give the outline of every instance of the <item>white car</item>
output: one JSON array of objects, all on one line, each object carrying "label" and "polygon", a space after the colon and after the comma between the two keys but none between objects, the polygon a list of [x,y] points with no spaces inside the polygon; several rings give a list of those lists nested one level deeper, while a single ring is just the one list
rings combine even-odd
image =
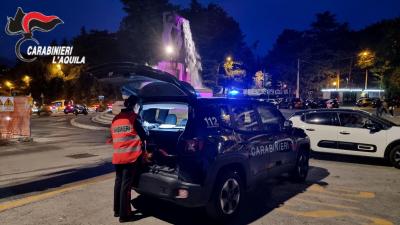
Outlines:
[{"label": "white car", "polygon": [[367,112],[359,110],[343,109],[321,109],[319,110],[309,110],[296,112],[290,119],[295,127],[303,129],[309,137],[312,150],[318,152],[335,153],[340,154],[375,157],[389,159],[393,166],[400,169],[400,126],[389,121],[375,116]]},{"label": "white car", "polygon": [[278,100],[274,99],[267,99],[267,103],[268,102],[274,105],[275,106],[277,106],[279,104]]}]

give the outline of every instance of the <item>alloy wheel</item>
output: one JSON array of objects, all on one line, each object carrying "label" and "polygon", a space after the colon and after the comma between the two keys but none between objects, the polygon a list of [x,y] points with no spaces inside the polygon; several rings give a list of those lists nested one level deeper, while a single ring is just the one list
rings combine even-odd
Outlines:
[{"label": "alloy wheel", "polygon": [[399,150],[395,151],[393,158],[395,163],[396,164],[400,165],[400,149],[397,149]]},{"label": "alloy wheel", "polygon": [[307,158],[304,154],[301,154],[299,157],[297,168],[298,172],[298,174],[302,177],[306,176],[307,173],[309,168],[309,164]]},{"label": "alloy wheel", "polygon": [[228,215],[233,214],[236,210],[239,204],[240,198],[240,186],[236,179],[231,178],[227,180],[226,181],[222,187],[219,198],[220,198],[220,206],[223,212],[224,213]]}]

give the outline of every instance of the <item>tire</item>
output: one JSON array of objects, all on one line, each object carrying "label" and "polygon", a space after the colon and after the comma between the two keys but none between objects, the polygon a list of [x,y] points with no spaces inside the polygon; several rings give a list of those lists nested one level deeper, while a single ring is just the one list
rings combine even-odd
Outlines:
[{"label": "tire", "polygon": [[213,219],[220,221],[226,221],[230,220],[235,217],[239,211],[241,203],[243,198],[244,192],[244,187],[242,179],[238,173],[234,171],[227,171],[220,175],[215,186],[209,203],[207,204],[206,209],[207,214]]},{"label": "tire", "polygon": [[309,152],[302,149],[298,156],[296,161],[296,165],[292,172],[290,173],[290,177],[292,181],[300,183],[305,181],[308,173],[309,167]]},{"label": "tire", "polygon": [[391,150],[389,154],[389,158],[390,162],[395,168],[400,169],[400,145],[398,145],[391,149]]}]

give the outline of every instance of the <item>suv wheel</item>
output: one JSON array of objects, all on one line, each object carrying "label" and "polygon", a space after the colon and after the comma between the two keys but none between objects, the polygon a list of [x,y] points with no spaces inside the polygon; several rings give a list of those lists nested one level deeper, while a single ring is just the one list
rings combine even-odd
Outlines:
[{"label": "suv wheel", "polygon": [[212,197],[206,208],[208,215],[214,219],[221,220],[227,220],[232,218],[236,215],[239,210],[240,205],[243,197],[243,185],[241,177],[239,176],[237,172],[230,171],[222,174],[218,180],[212,194]]},{"label": "suv wheel", "polygon": [[391,150],[389,155],[389,159],[392,165],[396,168],[400,169],[400,145],[399,145],[397,146],[396,146]]},{"label": "suv wheel", "polygon": [[307,176],[309,168],[309,154],[305,151],[301,151],[297,158],[296,165],[290,175],[291,175],[291,179],[296,182],[304,182]]}]

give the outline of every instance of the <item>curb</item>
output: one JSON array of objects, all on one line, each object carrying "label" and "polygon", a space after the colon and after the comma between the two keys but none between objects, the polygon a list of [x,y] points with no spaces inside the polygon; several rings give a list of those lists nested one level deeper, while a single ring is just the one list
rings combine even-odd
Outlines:
[{"label": "curb", "polygon": [[74,118],[70,120],[71,125],[79,128],[91,130],[96,130],[100,131],[101,130],[106,131],[104,130],[109,130],[109,128],[105,127],[94,126],[82,124],[75,121],[78,118]]},{"label": "curb", "polygon": [[111,120],[106,120],[96,116],[94,117],[92,117],[91,120],[92,122],[99,123],[105,125],[111,125],[112,120],[111,122]]}]

